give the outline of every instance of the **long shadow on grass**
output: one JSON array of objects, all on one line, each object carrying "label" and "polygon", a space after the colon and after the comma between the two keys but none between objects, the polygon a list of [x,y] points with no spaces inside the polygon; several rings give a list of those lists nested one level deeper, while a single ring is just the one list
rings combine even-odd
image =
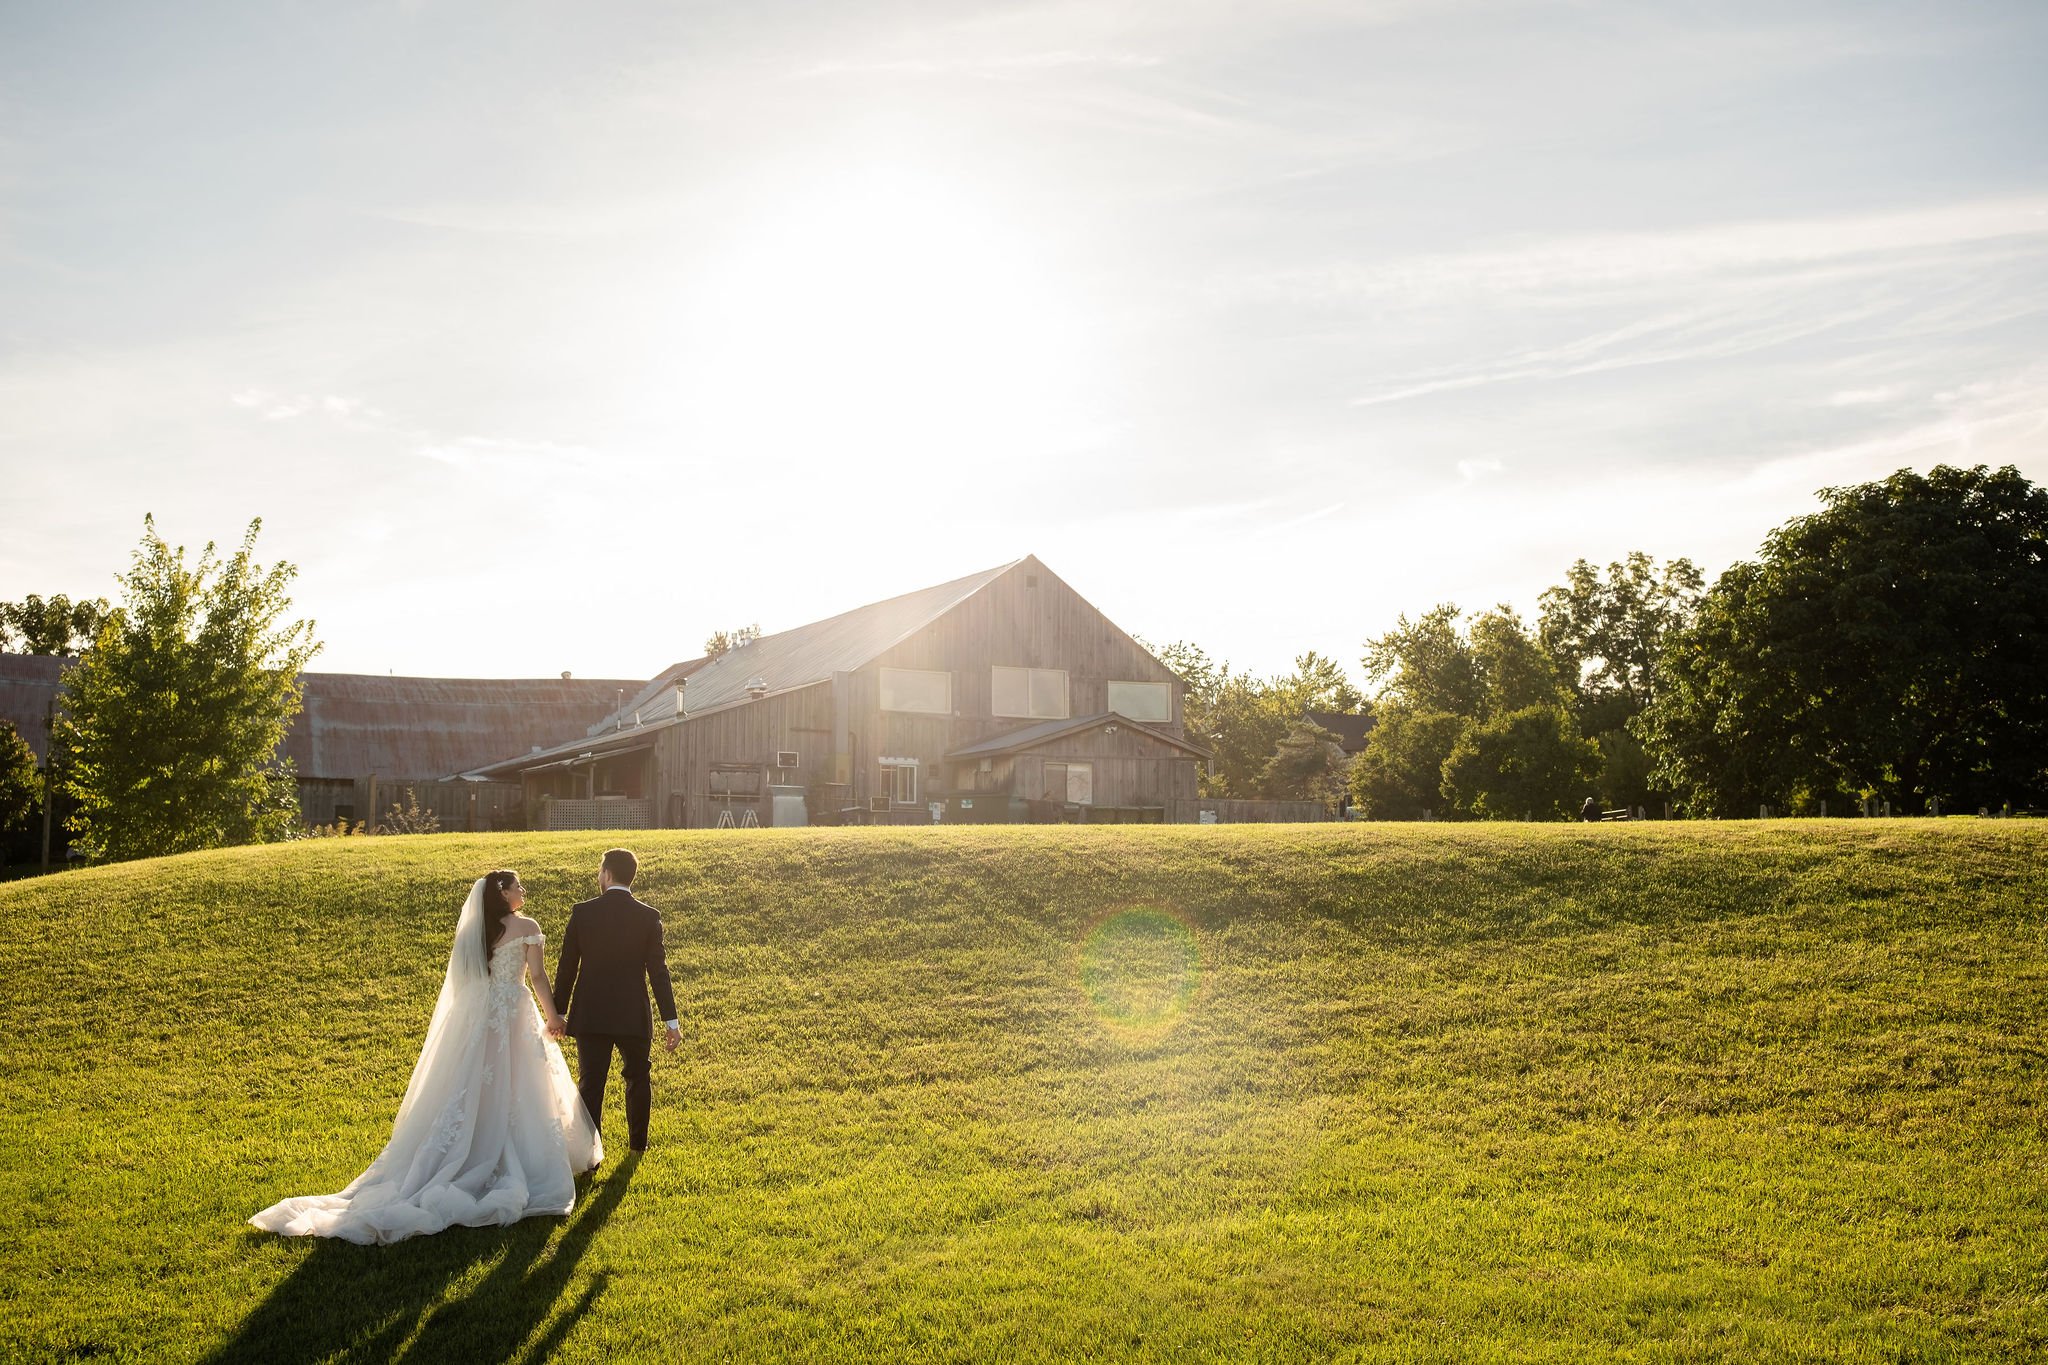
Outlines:
[{"label": "long shadow on grass", "polygon": [[[565,1226],[550,1218],[529,1218],[507,1228],[459,1228],[381,1248],[323,1239],[208,1361],[209,1365],[311,1365],[315,1362],[417,1362],[508,1361],[521,1357],[521,1346],[545,1322],[548,1328],[523,1359],[533,1363],[545,1360],[605,1290],[609,1273],[601,1272],[558,1314],[557,1303],[591,1241],[621,1202],[638,1166],[639,1154],[629,1154],[604,1180],[594,1183]],[[447,1300],[450,1288],[488,1265],[481,1277]]]}]

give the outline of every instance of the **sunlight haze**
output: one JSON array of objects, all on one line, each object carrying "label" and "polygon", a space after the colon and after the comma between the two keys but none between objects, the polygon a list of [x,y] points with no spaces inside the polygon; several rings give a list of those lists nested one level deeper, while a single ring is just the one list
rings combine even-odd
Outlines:
[{"label": "sunlight haze", "polygon": [[1688,555],[1713,575],[1828,486],[1941,463],[2013,465],[2048,480],[2048,7],[2028,3],[1550,4],[483,5],[418,2],[346,7],[15,4],[0,16],[0,594],[110,595],[150,511],[172,543],[232,542],[260,515],[260,557],[298,563],[297,609],[318,620],[326,672],[641,678],[694,653],[710,630],[757,620],[770,633],[1033,552],[1122,627],[1268,674],[1312,648],[1356,668],[1362,640],[1439,601],[1533,609],[1573,559]]}]

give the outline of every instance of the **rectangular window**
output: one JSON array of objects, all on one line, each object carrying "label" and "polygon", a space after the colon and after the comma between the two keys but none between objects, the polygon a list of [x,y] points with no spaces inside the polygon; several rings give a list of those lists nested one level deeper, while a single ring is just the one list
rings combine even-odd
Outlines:
[{"label": "rectangular window", "polygon": [[1092,804],[1092,764],[1047,762],[1044,766],[1044,793],[1042,799],[1072,804]]},{"label": "rectangular window", "polygon": [[1135,721],[1166,723],[1171,721],[1171,698],[1168,684],[1127,681],[1109,681],[1107,695],[1108,709]]},{"label": "rectangular window", "polygon": [[994,666],[991,671],[991,713],[996,716],[1038,719],[1063,719],[1069,717],[1068,680],[1065,670]]},{"label": "rectangular window", "polygon": [[939,714],[950,714],[952,710],[951,693],[952,676],[949,672],[890,668],[880,668],[880,708],[885,711]]},{"label": "rectangular window", "polygon": [[917,764],[915,760],[901,759],[883,759],[881,769],[882,782],[881,791],[895,804],[914,804],[917,800]]}]

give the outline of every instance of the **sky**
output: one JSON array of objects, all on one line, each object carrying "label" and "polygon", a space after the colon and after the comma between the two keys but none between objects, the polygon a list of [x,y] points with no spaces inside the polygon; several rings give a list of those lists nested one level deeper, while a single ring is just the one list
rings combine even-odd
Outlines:
[{"label": "sky", "polygon": [[775,631],[1033,553],[1126,629],[1270,674],[1311,648],[1356,668],[1362,641],[1439,602],[1534,609],[1572,560],[1686,556],[1716,574],[1831,487],[1940,463],[2008,465],[2048,478],[2048,4],[2015,3],[1327,0],[999,3],[109,3],[0,4],[0,594],[112,595],[149,512],[173,544],[233,543],[260,516],[259,558],[296,564],[295,607],[318,623],[322,671],[644,678],[745,621]]}]

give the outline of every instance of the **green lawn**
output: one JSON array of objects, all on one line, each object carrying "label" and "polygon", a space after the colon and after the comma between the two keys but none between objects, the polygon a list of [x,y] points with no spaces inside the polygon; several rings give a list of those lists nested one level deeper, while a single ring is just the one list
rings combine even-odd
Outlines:
[{"label": "green lawn", "polygon": [[0,1347],[9,1358],[260,1361],[876,1359],[2018,1359],[2048,1353],[2048,825],[1954,820],[1619,826],[1345,826],[696,832],[641,835],[641,894],[666,911],[687,1041],[657,1065],[653,1150],[628,1164],[617,1092],[606,1116],[614,1154],[573,1215],[374,1248],[281,1241],[244,1227],[246,1215],[284,1195],[338,1189],[379,1150],[413,1060],[467,882],[492,866],[519,868],[550,934],[592,886],[603,835],[371,838],[189,856],[0,886],[8,1062],[0,1070]]}]

